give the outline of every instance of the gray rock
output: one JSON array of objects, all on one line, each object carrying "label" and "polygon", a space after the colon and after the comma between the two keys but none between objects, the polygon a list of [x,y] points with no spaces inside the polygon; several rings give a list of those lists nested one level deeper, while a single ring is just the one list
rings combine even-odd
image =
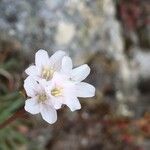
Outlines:
[{"label": "gray rock", "polygon": [[[123,47],[120,32],[120,28],[118,23],[115,17],[115,10],[113,2],[110,0],[100,0],[91,1],[87,0],[85,1],[73,0],[75,1],[67,0],[46,1],[38,0],[21,0],[23,1],[15,0],[16,1],[8,0],[1,0],[0,3],[0,33],[3,32],[7,35],[8,41],[10,37],[12,37],[20,42],[22,46],[23,51],[27,56],[32,54],[35,50],[41,48],[46,49],[52,52],[58,49],[62,49],[67,51],[74,59],[75,65],[88,61],[89,58],[98,51],[103,50],[112,54],[116,51],[122,51]],[[34,57],[30,57],[31,59]]]}]

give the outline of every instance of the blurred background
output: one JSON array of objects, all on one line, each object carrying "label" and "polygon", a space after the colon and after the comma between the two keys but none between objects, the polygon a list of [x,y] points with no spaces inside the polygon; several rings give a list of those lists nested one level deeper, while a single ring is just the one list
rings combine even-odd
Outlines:
[{"label": "blurred background", "polygon": [[82,109],[73,113],[66,107],[58,111],[58,120],[54,125],[50,125],[43,121],[40,115],[33,115],[28,114],[27,118],[21,118],[8,125],[6,128],[0,130],[0,150],[150,150],[150,144],[150,88],[150,2],[147,0],[0,0],[0,124],[24,105],[25,99],[23,85],[23,81],[26,77],[24,71],[30,64],[34,62],[34,54],[40,48],[45,49],[51,54],[60,49],[66,51],[72,58],[75,65],[76,66],[86,63],[91,67],[91,75],[85,80],[96,87],[96,97],[89,99],[81,99]]}]

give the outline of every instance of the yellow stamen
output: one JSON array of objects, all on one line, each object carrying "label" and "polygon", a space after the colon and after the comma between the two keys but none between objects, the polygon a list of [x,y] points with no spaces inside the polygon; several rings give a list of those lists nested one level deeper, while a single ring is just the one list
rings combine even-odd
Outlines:
[{"label": "yellow stamen", "polygon": [[38,96],[38,102],[43,102],[47,100],[47,95],[45,94],[41,94],[39,95]]},{"label": "yellow stamen", "polygon": [[44,68],[42,72],[42,78],[43,78],[47,80],[49,80],[53,77],[54,71],[55,70],[51,69]]},{"label": "yellow stamen", "polygon": [[62,90],[64,89],[60,88],[55,88],[51,90],[51,94],[56,97],[61,96],[62,96]]}]

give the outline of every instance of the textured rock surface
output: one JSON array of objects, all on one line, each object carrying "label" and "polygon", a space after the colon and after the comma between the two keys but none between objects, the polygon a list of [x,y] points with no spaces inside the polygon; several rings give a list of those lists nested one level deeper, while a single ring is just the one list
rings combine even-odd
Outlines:
[{"label": "textured rock surface", "polygon": [[[121,105],[120,114],[124,108],[126,113],[126,107],[122,106],[126,102],[134,100],[137,94],[137,88],[138,81],[141,76],[145,77],[145,76],[149,77],[149,73],[147,70],[148,66],[148,55],[136,50],[131,50],[133,59],[129,59],[125,53],[124,41],[121,34],[122,33],[120,25],[116,18],[116,11],[115,6],[112,0],[96,0],[92,1],[88,0],[83,1],[77,0],[65,0],[61,1],[59,0],[53,1],[45,0],[47,1],[38,0],[21,0],[23,1],[15,0],[0,0],[0,35],[1,43],[0,51],[5,51],[8,47],[4,45],[12,45],[12,49],[21,50],[27,57],[29,61],[33,60],[33,54],[36,50],[41,48],[46,49],[51,53],[56,50],[61,49],[65,50],[73,58],[75,65],[77,65],[94,60],[98,60],[94,62],[95,76],[91,82],[94,82],[98,84],[97,89],[103,90],[103,86],[108,85],[113,87],[117,92],[114,94]],[[110,61],[117,66],[117,70],[114,75],[110,73],[111,78],[107,77],[108,73],[105,67],[108,65],[109,70],[111,69],[111,65]],[[120,14],[124,13],[124,7],[120,4]],[[99,52],[101,56],[97,58],[97,53]],[[137,62],[141,63],[139,66]]]},{"label": "textured rock surface", "polygon": [[[149,52],[149,29],[144,20],[147,20],[147,14],[142,20],[144,28],[139,23],[139,15],[140,17],[139,8],[142,7],[141,11],[148,12],[146,5],[146,0],[141,1],[139,0],[121,0],[117,9],[113,0],[26,0],[0,0],[0,52],[3,56],[0,55],[0,62],[6,59],[7,53],[14,53],[13,58],[16,54],[16,50],[22,53],[26,56],[23,63],[27,65],[33,61],[34,54],[36,50],[42,48],[48,50],[50,54],[59,49],[65,50],[73,59],[75,66],[84,63],[88,63],[92,70],[92,74],[86,79],[97,88],[96,97],[86,102],[82,102],[83,110],[73,113],[66,111],[59,112],[60,118],[57,125],[53,127],[42,127],[46,124],[40,122],[40,119],[37,117],[33,131],[28,134],[33,144],[28,146],[34,149],[34,142],[40,150],[46,147],[53,149],[62,149],[63,145],[65,150],[92,149],[113,149],[114,147],[118,150],[125,148],[130,150],[134,150],[133,145],[126,146],[126,143],[116,145],[120,138],[120,131],[116,131],[117,123],[112,123],[112,128],[110,132],[109,125],[100,123],[100,119],[110,119],[114,117],[110,113],[110,105],[112,113],[123,116],[137,118],[143,115],[149,108],[150,73],[149,68],[150,55]],[[117,16],[119,16],[121,22],[117,21]],[[113,134],[117,134],[116,138],[112,137]],[[131,11],[132,15],[128,15],[128,11]],[[130,10],[130,4],[133,8],[135,9]],[[131,21],[135,19],[135,23]]]},{"label": "textured rock surface", "polygon": [[97,0],[91,1],[87,0],[83,1],[77,0],[66,0],[62,1],[58,0],[54,1],[30,0],[15,1],[9,0],[2,0],[0,3],[0,32],[5,34],[9,40],[10,37],[16,39],[22,44],[22,48],[28,56],[32,52],[40,48],[44,48],[50,50],[64,49],[74,58],[75,62],[79,64],[87,61],[91,55],[100,50],[104,50],[116,56],[116,52],[120,53],[123,49],[122,39],[120,33],[120,28],[118,23],[115,18],[115,9],[113,4],[111,0]]}]

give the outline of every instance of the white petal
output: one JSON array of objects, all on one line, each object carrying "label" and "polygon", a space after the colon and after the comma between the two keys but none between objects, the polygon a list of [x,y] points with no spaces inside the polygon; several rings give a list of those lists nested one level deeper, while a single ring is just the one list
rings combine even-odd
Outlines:
[{"label": "white petal", "polygon": [[62,73],[68,73],[66,74],[70,73],[71,69],[72,71],[72,67],[73,67],[71,58],[67,56],[64,56],[62,60],[62,70],[61,68]]},{"label": "white petal", "polygon": [[71,74],[71,78],[76,81],[80,81],[79,82],[83,80],[89,75],[90,71],[90,70],[89,66],[85,64],[86,65],[83,65],[72,70]]},{"label": "white petal", "polygon": [[44,105],[44,103],[41,107],[41,114],[43,119],[49,123],[52,124],[55,122],[56,122],[57,118],[57,113],[55,109],[49,105]]},{"label": "white petal", "polygon": [[53,68],[53,69],[57,71],[60,70],[61,66],[62,58],[67,54],[63,51],[60,50],[56,52],[50,57],[50,64]]},{"label": "white petal", "polygon": [[53,105],[55,109],[60,109],[63,103],[62,97],[56,97],[58,98],[53,98],[52,101],[52,105]]},{"label": "white petal", "polygon": [[28,76],[24,82],[24,88],[26,92],[29,97],[34,97],[38,88],[38,84],[33,78],[29,76],[29,78]]},{"label": "white petal", "polygon": [[53,104],[55,109],[60,109],[62,105],[63,104],[57,101],[56,100]]},{"label": "white petal", "polygon": [[41,51],[40,49],[37,53],[36,51],[35,58],[35,63],[37,67],[42,68],[44,66],[48,66],[49,64],[49,57],[47,51],[41,49]]},{"label": "white petal", "polygon": [[90,84],[83,82],[76,84],[77,93],[77,97],[93,97],[95,94],[95,87]]},{"label": "white petal", "polygon": [[36,99],[29,99],[25,101],[25,107],[24,107],[26,111],[32,114],[38,114],[40,111],[39,104],[38,104]]},{"label": "white petal", "polygon": [[81,109],[81,105],[78,99],[79,98],[68,96],[70,97],[66,98],[66,102],[64,103],[72,110],[70,111],[74,111],[80,109]]},{"label": "white petal", "polygon": [[38,70],[37,72],[36,66],[32,65],[33,66],[30,66],[25,70],[26,74],[33,76],[39,75],[38,74]]}]

